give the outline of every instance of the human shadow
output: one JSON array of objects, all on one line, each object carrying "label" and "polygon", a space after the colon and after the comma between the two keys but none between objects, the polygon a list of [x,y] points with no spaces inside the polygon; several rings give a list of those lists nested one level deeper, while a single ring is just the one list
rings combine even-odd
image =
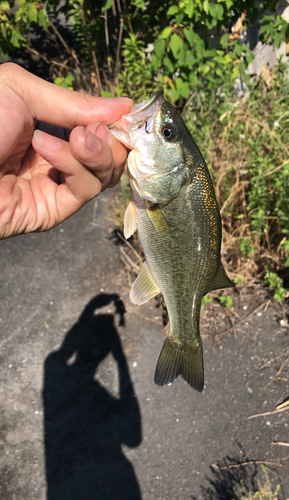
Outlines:
[{"label": "human shadow", "polygon": [[[122,452],[122,445],[137,447],[141,442],[141,417],[138,402],[134,392],[126,360],[114,322],[115,315],[97,313],[98,309],[113,303],[120,318],[119,323],[123,325],[125,310],[124,305],[117,295],[100,294],[87,305],[77,322],[67,334],[60,349],[49,354],[45,361],[43,397],[44,405],[44,432],[47,486],[47,500],[116,500],[141,500],[140,489],[132,466]],[[98,366],[110,353],[113,357],[118,374],[119,388],[119,397],[113,396],[96,378]]]}]

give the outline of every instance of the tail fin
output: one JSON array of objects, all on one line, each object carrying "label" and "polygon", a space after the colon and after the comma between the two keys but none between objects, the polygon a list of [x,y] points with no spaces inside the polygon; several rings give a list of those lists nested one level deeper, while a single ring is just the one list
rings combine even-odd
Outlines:
[{"label": "tail fin", "polygon": [[180,375],[184,378],[189,385],[201,393],[204,386],[204,375],[203,362],[202,345],[200,342],[199,346],[194,347],[186,345],[179,349],[173,346],[170,342],[168,338],[166,338],[157,363],[154,380],[156,384],[161,386],[170,384]]}]

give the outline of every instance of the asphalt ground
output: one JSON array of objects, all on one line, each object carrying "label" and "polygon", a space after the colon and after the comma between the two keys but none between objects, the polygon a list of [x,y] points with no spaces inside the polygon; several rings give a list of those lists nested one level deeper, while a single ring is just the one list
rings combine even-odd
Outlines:
[{"label": "asphalt ground", "polygon": [[0,500],[230,500],[241,497],[241,481],[250,492],[256,491],[259,481],[264,484],[264,476],[260,462],[265,462],[272,485],[281,484],[278,499],[289,499],[289,447],[270,443],[274,441],[289,443],[289,410],[248,419],[252,415],[274,411],[276,405],[289,396],[289,371],[284,356],[289,346],[289,328],[282,328],[278,321],[286,313],[258,293],[241,289],[234,294],[235,328],[219,326],[230,316],[217,302],[207,305],[202,315],[202,330],[204,346],[205,390],[200,394],[191,389],[181,378],[169,387],[157,387],[153,381],[155,365],[164,339],[161,310],[153,300],[142,306],[130,304],[128,277],[120,258],[120,248],[112,237],[112,226],[106,217],[109,200],[113,201],[118,191],[105,192],[60,226],[46,233],[25,235],[0,242],[1,287],[0,298]]}]

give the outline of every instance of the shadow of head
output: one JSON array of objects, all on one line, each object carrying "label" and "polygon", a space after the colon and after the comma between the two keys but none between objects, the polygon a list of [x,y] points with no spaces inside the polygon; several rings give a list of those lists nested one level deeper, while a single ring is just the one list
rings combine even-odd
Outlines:
[{"label": "shadow of head", "polygon": [[85,367],[86,371],[95,370],[98,364],[111,352],[117,362],[124,357],[118,333],[116,327],[125,325],[125,307],[123,302],[117,294],[100,294],[89,302],[81,314],[77,322],[73,326],[67,334],[60,348],[57,352],[59,357],[64,361],[67,366],[74,367],[80,366]]}]

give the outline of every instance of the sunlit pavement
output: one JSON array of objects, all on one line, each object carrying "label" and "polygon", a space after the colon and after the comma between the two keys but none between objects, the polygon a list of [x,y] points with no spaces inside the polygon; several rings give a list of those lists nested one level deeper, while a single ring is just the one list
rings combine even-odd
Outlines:
[{"label": "sunlit pavement", "polygon": [[248,323],[238,328],[237,339],[230,333],[223,338],[223,344],[213,345],[204,338],[205,389],[202,395],[194,391],[180,378],[172,386],[159,388],[153,384],[154,368],[165,336],[160,311],[152,301],[142,306],[131,305],[128,298],[129,286],[118,248],[111,237],[112,224],[105,218],[109,200],[113,200],[115,191],[107,191],[62,225],[47,233],[22,236],[0,242],[1,288],[0,313],[0,500],[123,500],[150,500],[233,499],[242,477],[249,489],[263,479],[260,464],[248,464],[232,468],[225,467],[254,460],[272,462],[286,467],[268,465],[269,475],[274,485],[282,483],[280,498],[289,498],[288,474],[288,448],[270,444],[272,440],[289,443],[288,411],[249,419],[251,415],[273,411],[277,403],[289,395],[288,370],[284,369],[280,378],[267,385],[272,375],[278,371],[282,357],[272,364],[272,372],[258,369],[267,361],[281,355],[288,346],[288,329],[282,329],[274,318],[274,310],[271,306],[261,316],[253,315]]}]

